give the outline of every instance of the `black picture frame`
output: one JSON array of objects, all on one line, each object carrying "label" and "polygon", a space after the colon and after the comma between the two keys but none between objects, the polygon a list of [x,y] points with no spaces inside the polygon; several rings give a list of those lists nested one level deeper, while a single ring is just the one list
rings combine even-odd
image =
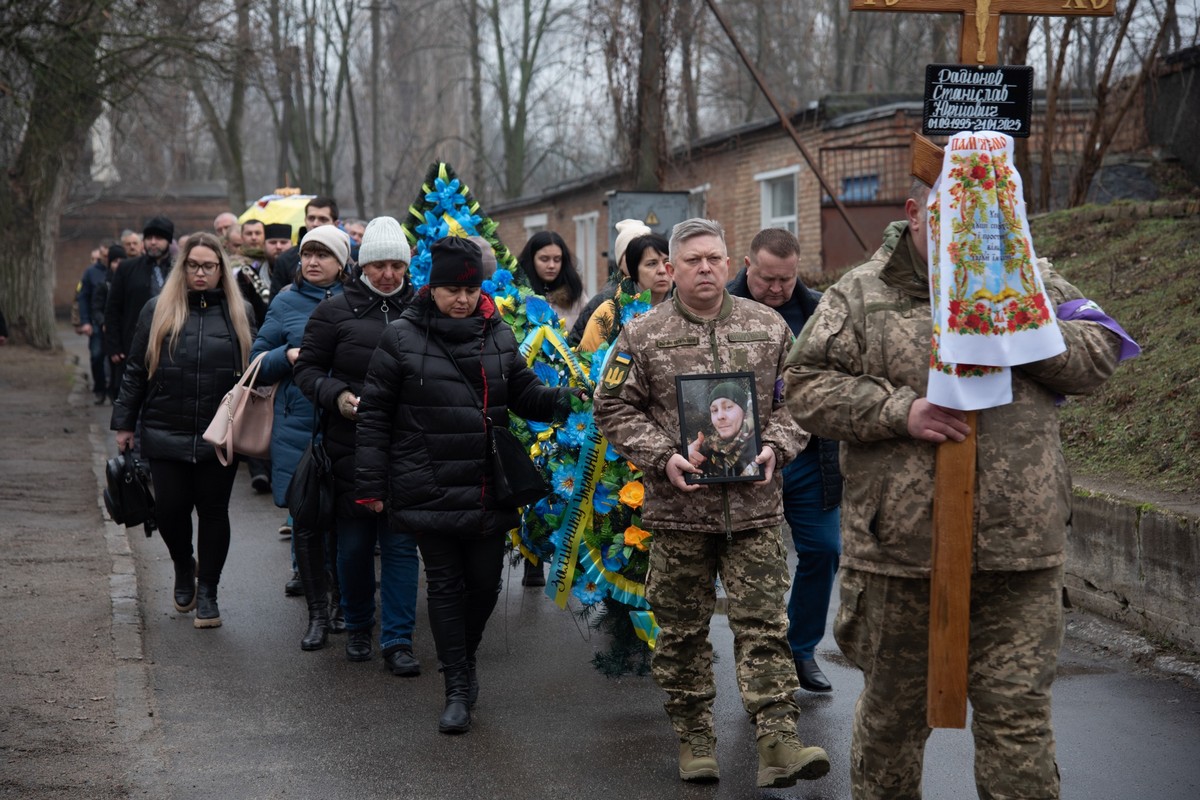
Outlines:
[{"label": "black picture frame", "polygon": [[[754,372],[739,372],[677,375],[676,382],[681,454],[688,459],[692,445],[699,441],[703,461],[696,464],[704,471],[700,474],[684,473],[688,484],[704,484],[760,481],[764,479],[761,465],[754,463],[762,448],[755,377]],[[728,416],[731,402],[742,409],[741,421],[725,440],[719,435],[711,408],[714,403],[719,403]],[[722,446],[715,449],[709,444],[715,441]]]}]

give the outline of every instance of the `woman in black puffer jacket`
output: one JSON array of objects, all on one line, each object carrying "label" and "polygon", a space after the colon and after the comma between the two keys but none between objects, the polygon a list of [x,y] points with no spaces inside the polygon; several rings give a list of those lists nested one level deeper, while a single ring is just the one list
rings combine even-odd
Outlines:
[{"label": "woman in black puffer jacket", "polygon": [[443,733],[464,733],[470,728],[470,707],[476,696],[475,653],[499,594],[506,532],[518,523],[517,509],[495,503],[488,457],[488,426],[508,426],[508,411],[532,420],[548,421],[570,409],[569,389],[544,387],[520,355],[512,330],[501,320],[490,297],[481,293],[482,269],[480,250],[473,242],[451,237],[433,244],[429,287],[423,287],[398,321],[386,329],[370,364],[358,412],[356,474],[358,502],[380,512],[385,509],[393,529],[413,532],[425,564],[430,622],[445,681],[446,706],[438,725]]},{"label": "woman in black puffer jacket", "polygon": [[[160,294],[146,303],[140,314],[111,421],[120,450],[132,443],[140,414],[142,426],[140,451],[149,462],[156,496],[156,521],[175,565],[174,607],[182,613],[196,607],[195,628],[221,626],[216,590],[230,544],[229,500],[238,462],[222,467],[212,446],[201,439],[224,397],[245,370],[254,335],[251,313],[234,281],[228,259],[216,237],[203,233],[190,236],[166,279]],[[198,565],[193,555],[191,515],[194,508],[198,517]]]},{"label": "woman in black puffer jacket", "polygon": [[[324,443],[335,474],[336,534],[336,562],[347,634],[346,654],[352,662],[371,659],[375,587],[375,545],[380,549],[381,649],[387,667],[394,675],[417,676],[421,668],[412,651],[419,569],[416,541],[407,531],[389,526],[385,516],[355,503],[354,488],[356,411],[370,359],[386,326],[397,319],[413,295],[407,277],[410,249],[398,222],[389,216],[372,219],[364,234],[359,253],[360,269],[345,286],[343,294],[320,303],[309,318],[293,377],[302,392],[325,411]],[[305,650],[316,649],[324,645],[328,620],[325,571],[326,551],[322,538],[297,528],[297,562],[309,607],[309,628],[300,646]]]}]

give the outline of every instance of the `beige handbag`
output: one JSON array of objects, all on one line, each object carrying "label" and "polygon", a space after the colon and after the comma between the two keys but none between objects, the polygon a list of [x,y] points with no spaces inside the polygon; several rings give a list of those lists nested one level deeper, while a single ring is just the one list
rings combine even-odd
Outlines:
[{"label": "beige handbag", "polygon": [[214,445],[218,458],[222,465],[231,464],[236,453],[253,458],[269,458],[273,415],[273,405],[276,388],[274,384],[265,387],[255,386],[265,353],[253,360],[238,383],[225,395],[214,417],[202,436],[205,441]]}]

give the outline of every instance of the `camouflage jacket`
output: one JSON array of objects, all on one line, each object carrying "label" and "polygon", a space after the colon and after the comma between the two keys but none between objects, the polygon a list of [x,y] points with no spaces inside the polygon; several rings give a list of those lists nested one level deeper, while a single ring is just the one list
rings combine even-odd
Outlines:
[{"label": "camouflage jacket", "polygon": [[[906,427],[910,406],[927,391],[932,322],[926,268],[906,229],[893,252],[882,248],[866,263],[848,273],[825,294],[815,314],[793,345],[786,367],[786,402],[799,423],[817,435],[840,440],[845,490],[842,508],[843,566],[904,577],[927,577],[930,566],[935,444],[911,438]],[[1012,403],[978,412],[975,505],[974,569],[986,571],[1042,569],[1062,564],[1071,508],[1071,479],[1062,455],[1055,395],[1084,394],[1098,389],[1116,368],[1120,347],[1118,338],[1095,322],[1058,321],[1068,350],[1052,358],[1012,368]],[[1039,266],[1050,300],[1057,305],[1082,295],[1041,260]]]},{"label": "camouflage jacket", "polygon": [[[783,319],[774,310],[749,300],[733,297],[726,292],[720,314],[710,321],[693,315],[674,297],[623,328],[611,352],[604,379],[595,394],[595,420],[614,448],[644,471],[645,498],[642,513],[642,526],[652,529],[673,529],[725,533],[778,525],[783,519],[780,469],[806,446],[809,436],[798,428],[783,404],[781,379],[791,335]],[[775,471],[771,481],[710,484],[688,493],[678,491],[667,479],[664,467],[672,454],[681,451],[676,375],[754,371],[762,442],[776,453]]]}]

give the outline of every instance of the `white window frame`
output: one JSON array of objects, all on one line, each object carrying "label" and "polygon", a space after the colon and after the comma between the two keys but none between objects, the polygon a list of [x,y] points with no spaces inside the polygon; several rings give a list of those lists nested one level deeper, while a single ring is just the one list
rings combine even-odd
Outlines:
[{"label": "white window frame", "polygon": [[526,215],[523,220],[523,225],[525,232],[526,240],[537,232],[547,230],[549,221],[548,217],[548,213]]},{"label": "white window frame", "polygon": [[[760,185],[760,228],[784,228],[796,235],[798,228],[797,218],[798,206],[798,195],[795,177],[801,170],[798,164],[782,168],[754,174],[754,178]],[[793,197],[793,213],[788,215],[775,216],[771,214],[771,195],[772,187],[786,178],[790,178]]]},{"label": "white window frame", "polygon": [[597,234],[599,211],[593,211],[578,215],[572,217],[575,224],[575,258],[585,290],[589,294],[595,294],[598,288],[597,271],[598,258],[597,243]]}]

